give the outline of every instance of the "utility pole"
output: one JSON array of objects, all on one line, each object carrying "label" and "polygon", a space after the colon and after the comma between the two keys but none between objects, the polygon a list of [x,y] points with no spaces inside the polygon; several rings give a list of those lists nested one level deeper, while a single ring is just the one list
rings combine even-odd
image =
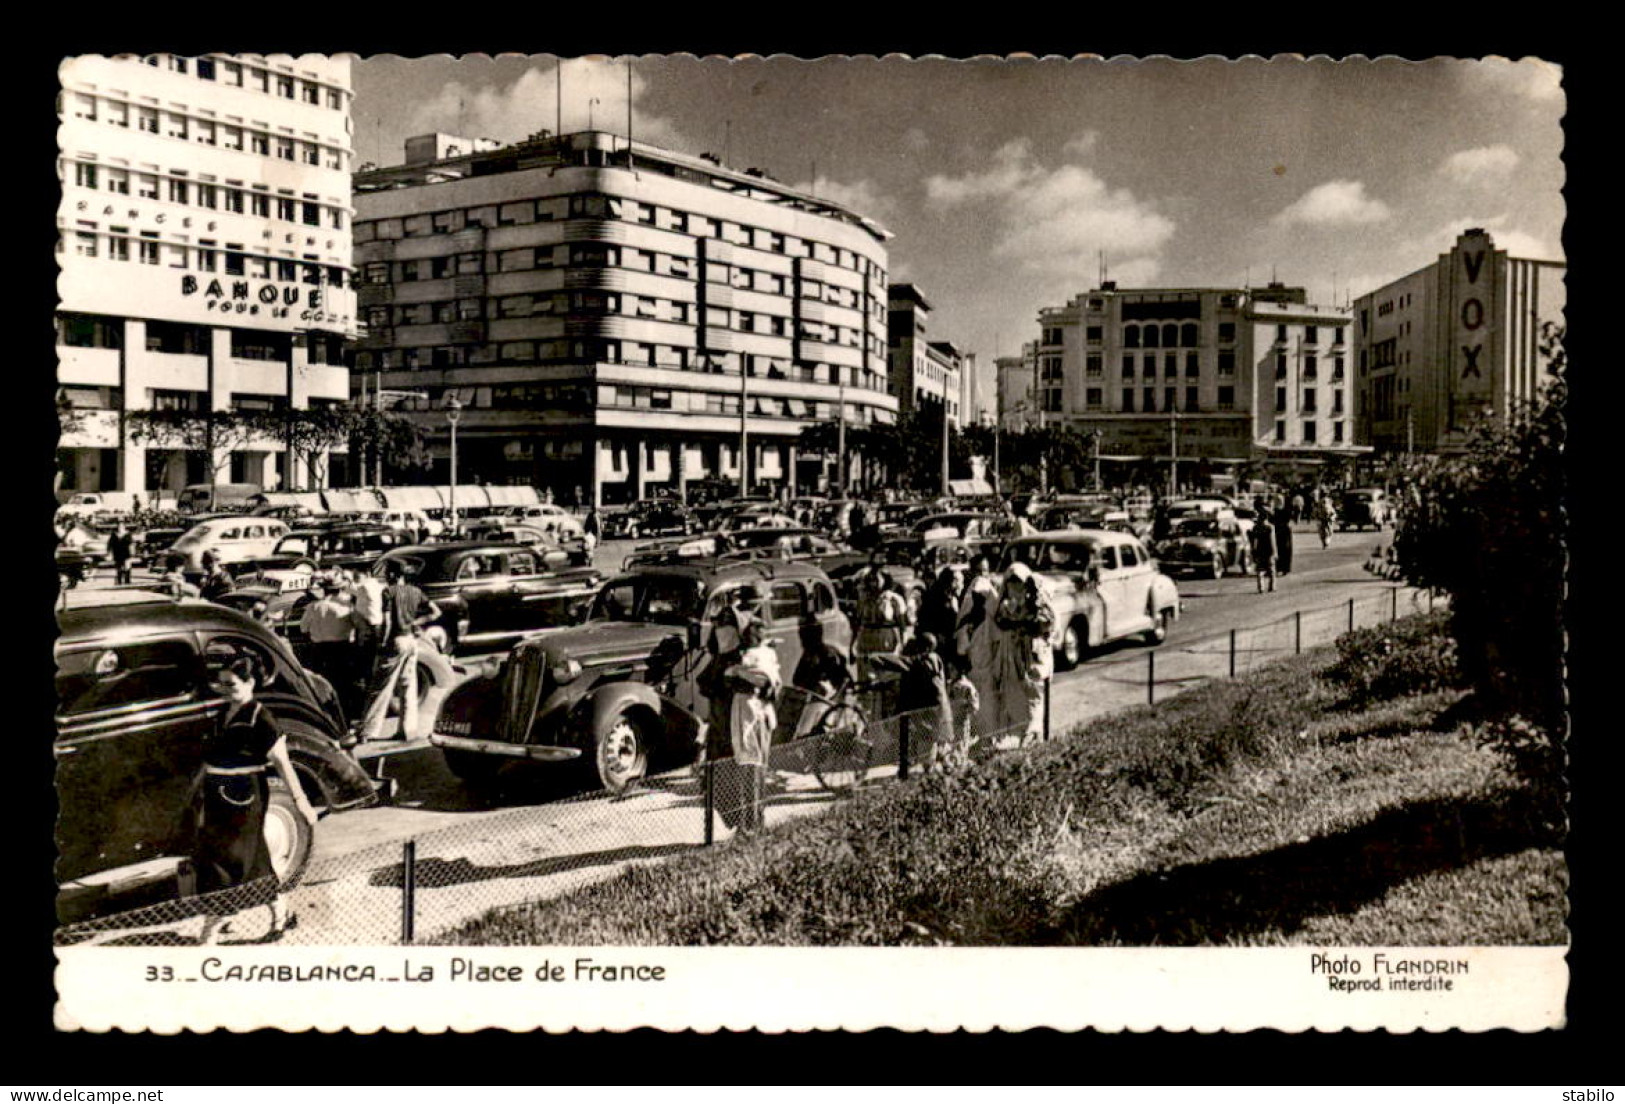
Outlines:
[{"label": "utility pole", "polygon": [[947,397],[945,392],[942,402],[941,469],[941,494],[946,498],[949,494],[950,488],[949,473],[950,475],[949,454],[950,440]]},{"label": "utility pole", "polygon": [[1178,492],[1177,466],[1178,462],[1178,433],[1179,415],[1177,398],[1171,406],[1171,458],[1170,481],[1170,497],[1177,496]]},{"label": "utility pole", "polygon": [[742,355],[740,365],[741,384],[740,399],[740,419],[739,470],[740,484],[739,493],[742,498],[749,493],[749,458],[748,427],[747,423],[749,399],[748,392],[748,371]]}]

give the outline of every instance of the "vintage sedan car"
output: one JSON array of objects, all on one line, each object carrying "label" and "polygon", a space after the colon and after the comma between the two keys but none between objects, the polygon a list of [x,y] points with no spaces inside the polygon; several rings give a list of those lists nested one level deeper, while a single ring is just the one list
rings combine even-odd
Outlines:
[{"label": "vintage sedan car", "polygon": [[557,504],[549,503],[535,503],[522,505],[511,505],[491,516],[506,522],[526,525],[551,534],[559,541],[580,540],[585,534],[582,520]]},{"label": "vintage sedan car", "polygon": [[510,541],[469,541],[405,547],[389,552],[373,564],[372,574],[382,577],[391,563],[403,564],[410,579],[443,612],[441,617],[425,634],[447,655],[496,649],[541,629],[572,624],[596,591],[602,576],[590,567],[571,566],[568,552],[561,550],[546,552]]},{"label": "vintage sedan car", "polygon": [[[59,914],[66,921],[102,907],[108,895],[139,887],[170,885],[189,849],[189,829],[205,736],[217,724],[226,702],[210,688],[219,670],[240,656],[251,657],[263,673],[257,696],[272,710],[286,739],[294,768],[311,803],[334,812],[376,804],[389,792],[339,746],[346,730],[332,687],[300,666],[289,646],[249,617],[216,604],[122,591],[121,599],[62,612],[56,644],[56,790],[61,811],[56,826]],[[309,858],[314,833],[275,780],[266,828],[274,862],[284,881],[296,880]]]},{"label": "vintage sedan car", "polygon": [[946,512],[928,514],[914,521],[906,530],[889,534],[882,539],[881,547],[889,563],[917,562],[927,553],[939,547],[964,548],[969,556],[987,555],[992,562],[998,562],[1005,541],[1028,531],[1018,519],[988,512]]},{"label": "vintage sedan car", "polygon": [[94,568],[91,560],[79,548],[61,541],[56,546],[55,559],[59,580],[59,588],[72,588],[83,582]]},{"label": "vintage sedan car", "polygon": [[1388,524],[1391,516],[1389,502],[1385,491],[1380,488],[1357,488],[1343,492],[1338,512],[1338,530],[1343,531],[1353,528],[1363,529],[1368,526],[1379,530]]},{"label": "vintage sedan car", "polygon": [[211,550],[228,570],[237,563],[271,554],[278,542],[289,533],[290,527],[279,519],[254,517],[247,515],[229,515],[198,523],[177,539],[168,551],[180,558],[182,571],[190,578],[203,575],[203,555]]},{"label": "vintage sedan car", "polygon": [[1172,524],[1169,537],[1154,547],[1159,566],[1169,574],[1202,574],[1216,580],[1230,570],[1245,574],[1250,570],[1250,553],[1247,527],[1230,511],[1223,511],[1217,517],[1184,517]]},{"label": "vintage sedan car", "polygon": [[1139,636],[1151,644],[1162,643],[1182,608],[1176,584],[1157,569],[1155,560],[1139,538],[1113,530],[1061,530],[1015,540],[1006,548],[1002,570],[1020,561],[1044,578],[1055,606],[1056,622],[1052,643],[1058,665],[1067,669],[1079,663],[1086,651],[1117,640]]},{"label": "vintage sedan car", "polygon": [[758,504],[740,508],[724,514],[714,522],[712,527],[715,531],[727,534],[758,528],[793,528],[798,526],[796,519],[772,504]]},{"label": "vintage sedan car", "polygon": [[442,708],[431,741],[442,748],[449,768],[470,783],[490,782],[504,764],[522,761],[553,764],[569,788],[621,791],[649,772],[678,768],[697,757],[700,727],[709,707],[695,680],[707,663],[704,647],[714,619],[740,588],[751,587],[786,678],[800,661],[804,635],[820,627],[828,644],[843,653],[851,647],[851,626],[838,608],[833,585],[823,572],[807,562],[717,559],[641,567],[605,582],[582,624],[541,634],[516,646],[496,674],[471,679],[453,691]]},{"label": "vintage sedan car", "polygon": [[608,539],[638,539],[649,536],[684,535],[698,531],[699,525],[691,510],[674,500],[654,499],[643,501],[623,511],[607,515],[603,521],[603,538]]},{"label": "vintage sedan car", "polygon": [[359,524],[318,529],[296,529],[278,541],[268,556],[248,558],[227,566],[234,578],[265,571],[291,571],[309,574],[317,570],[349,569],[365,571],[386,552],[415,542],[400,530],[382,524]]}]

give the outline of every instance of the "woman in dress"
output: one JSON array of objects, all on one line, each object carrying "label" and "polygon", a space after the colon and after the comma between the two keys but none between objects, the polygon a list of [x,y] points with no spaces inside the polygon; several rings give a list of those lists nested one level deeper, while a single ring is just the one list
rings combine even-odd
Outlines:
[{"label": "woman in dress", "polygon": [[[266,812],[270,799],[270,775],[273,770],[308,824],[318,819],[295,774],[284,739],[269,709],[254,697],[260,676],[254,661],[244,655],[231,662],[218,674],[216,686],[229,703],[218,727],[204,743],[203,774],[194,857],[198,892],[204,895],[269,879],[278,880],[265,835]],[[200,943],[212,942],[226,917],[239,910],[230,906],[235,895],[223,895],[212,903]],[[293,923],[279,882],[273,881],[270,936],[276,938]]]},{"label": "woman in dress", "polygon": [[1023,743],[1042,739],[1042,698],[1044,684],[1053,674],[1053,654],[1050,638],[1055,626],[1055,612],[1042,582],[1025,563],[1013,563],[1004,577],[999,603],[991,619],[992,634],[991,647],[995,692],[997,700],[996,729],[1000,734],[1019,733]]}]

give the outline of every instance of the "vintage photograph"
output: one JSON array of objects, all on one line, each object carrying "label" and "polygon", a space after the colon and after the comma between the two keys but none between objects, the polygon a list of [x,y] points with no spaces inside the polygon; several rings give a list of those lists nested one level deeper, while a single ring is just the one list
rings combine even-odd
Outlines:
[{"label": "vintage photograph", "polygon": [[[135,54],[65,58],[58,93],[56,822],[57,952],[210,948],[218,971],[282,948],[1294,948],[1316,990],[1396,1001],[1490,986],[1474,950],[1566,946],[1563,442],[1566,438],[1563,71],[1541,59],[802,58]],[[561,959],[579,982],[615,981],[655,959]]]}]

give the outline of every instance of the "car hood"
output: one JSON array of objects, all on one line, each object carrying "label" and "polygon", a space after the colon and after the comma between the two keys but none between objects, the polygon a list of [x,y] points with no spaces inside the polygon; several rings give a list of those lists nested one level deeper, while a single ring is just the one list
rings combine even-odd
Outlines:
[{"label": "car hood", "polygon": [[650,622],[594,621],[585,624],[549,630],[516,646],[515,653],[541,650],[553,661],[575,660],[587,668],[635,659],[645,659],[667,640],[686,641],[687,628]]},{"label": "car hood", "polygon": [[1193,536],[1171,538],[1161,543],[1160,547],[1164,552],[1187,551],[1212,551],[1220,547],[1220,539],[1213,537],[1200,537]]}]

